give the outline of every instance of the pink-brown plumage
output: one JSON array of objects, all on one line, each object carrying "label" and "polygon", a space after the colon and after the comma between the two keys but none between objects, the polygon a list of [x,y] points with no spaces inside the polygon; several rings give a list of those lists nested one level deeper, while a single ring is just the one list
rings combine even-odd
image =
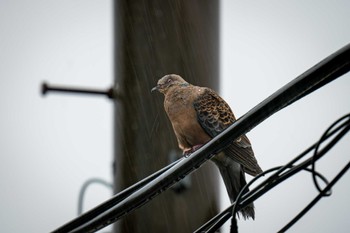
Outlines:
[{"label": "pink-brown plumage", "polygon": [[[167,114],[172,125],[180,147],[184,154],[191,153],[200,146],[206,143],[224,130],[236,120],[234,115],[228,104],[215,92],[209,88],[191,85],[179,76],[174,74],[164,76],[159,80],[156,87],[152,89],[163,93],[165,97],[164,102],[164,107]],[[219,169],[232,203],[234,202],[238,194],[246,183],[244,172],[254,176],[262,172],[255,158],[249,139],[244,134],[221,152],[213,157],[212,161],[217,165]],[[254,218],[254,211],[253,202],[241,211],[244,218],[250,217]]]}]

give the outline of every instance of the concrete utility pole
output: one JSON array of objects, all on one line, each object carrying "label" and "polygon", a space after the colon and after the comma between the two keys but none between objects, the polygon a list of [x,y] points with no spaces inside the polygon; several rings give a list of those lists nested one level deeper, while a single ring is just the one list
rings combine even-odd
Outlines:
[{"label": "concrete utility pole", "polygon": [[[181,152],[177,148],[177,143],[169,121],[163,109],[163,97],[158,93],[150,93],[151,88],[156,85],[157,80],[165,74],[174,73],[181,75],[189,82],[218,90],[219,68],[219,2],[210,0],[196,0],[192,1],[182,0],[175,1],[153,0],[116,0],[114,4],[115,30],[115,82],[121,94],[121,99],[115,101],[115,193],[120,191],[170,163],[174,152],[181,157]],[[116,224],[115,231],[124,233],[192,232],[218,211],[219,196],[218,173],[213,164],[206,164],[191,176],[187,188],[167,191]]]}]

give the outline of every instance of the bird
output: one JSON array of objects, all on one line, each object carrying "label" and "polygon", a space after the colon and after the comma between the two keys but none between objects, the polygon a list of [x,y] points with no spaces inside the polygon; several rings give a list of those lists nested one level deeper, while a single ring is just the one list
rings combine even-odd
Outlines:
[{"label": "bird", "polygon": [[[156,86],[150,92],[157,91],[164,94],[164,108],[171,123],[176,136],[179,148],[183,151],[183,155],[188,156],[219,134],[232,124],[236,119],[229,105],[213,90],[207,87],[202,87],[193,85],[184,80],[181,76],[174,74],[168,74],[159,79]],[[245,173],[256,176],[262,172],[254,155],[251,144],[246,135],[242,135],[226,148],[211,158],[219,170],[229,196],[231,203],[235,202],[238,194],[246,184]],[[255,219],[254,203],[249,204],[238,212],[246,219],[250,218]]]}]

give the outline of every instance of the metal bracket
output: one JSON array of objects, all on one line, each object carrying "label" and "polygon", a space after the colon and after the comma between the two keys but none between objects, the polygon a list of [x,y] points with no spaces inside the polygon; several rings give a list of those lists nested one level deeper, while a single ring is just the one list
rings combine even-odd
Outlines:
[{"label": "metal bracket", "polygon": [[73,87],[61,86],[49,85],[48,83],[44,82],[41,87],[41,91],[42,95],[46,95],[50,92],[58,92],[65,93],[82,94],[99,95],[103,95],[111,99],[120,99],[120,94],[116,85],[116,87],[112,87],[106,90],[101,90],[86,88],[79,88]]}]

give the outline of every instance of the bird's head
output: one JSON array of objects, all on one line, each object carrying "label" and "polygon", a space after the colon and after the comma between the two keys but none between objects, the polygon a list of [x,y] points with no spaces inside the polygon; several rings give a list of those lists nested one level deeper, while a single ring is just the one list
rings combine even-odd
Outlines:
[{"label": "bird's head", "polygon": [[169,74],[162,77],[162,78],[158,80],[157,84],[158,85],[153,88],[152,88],[151,92],[157,90],[162,93],[165,94],[169,91],[169,89],[175,86],[185,86],[189,85],[181,76],[174,74]]}]

